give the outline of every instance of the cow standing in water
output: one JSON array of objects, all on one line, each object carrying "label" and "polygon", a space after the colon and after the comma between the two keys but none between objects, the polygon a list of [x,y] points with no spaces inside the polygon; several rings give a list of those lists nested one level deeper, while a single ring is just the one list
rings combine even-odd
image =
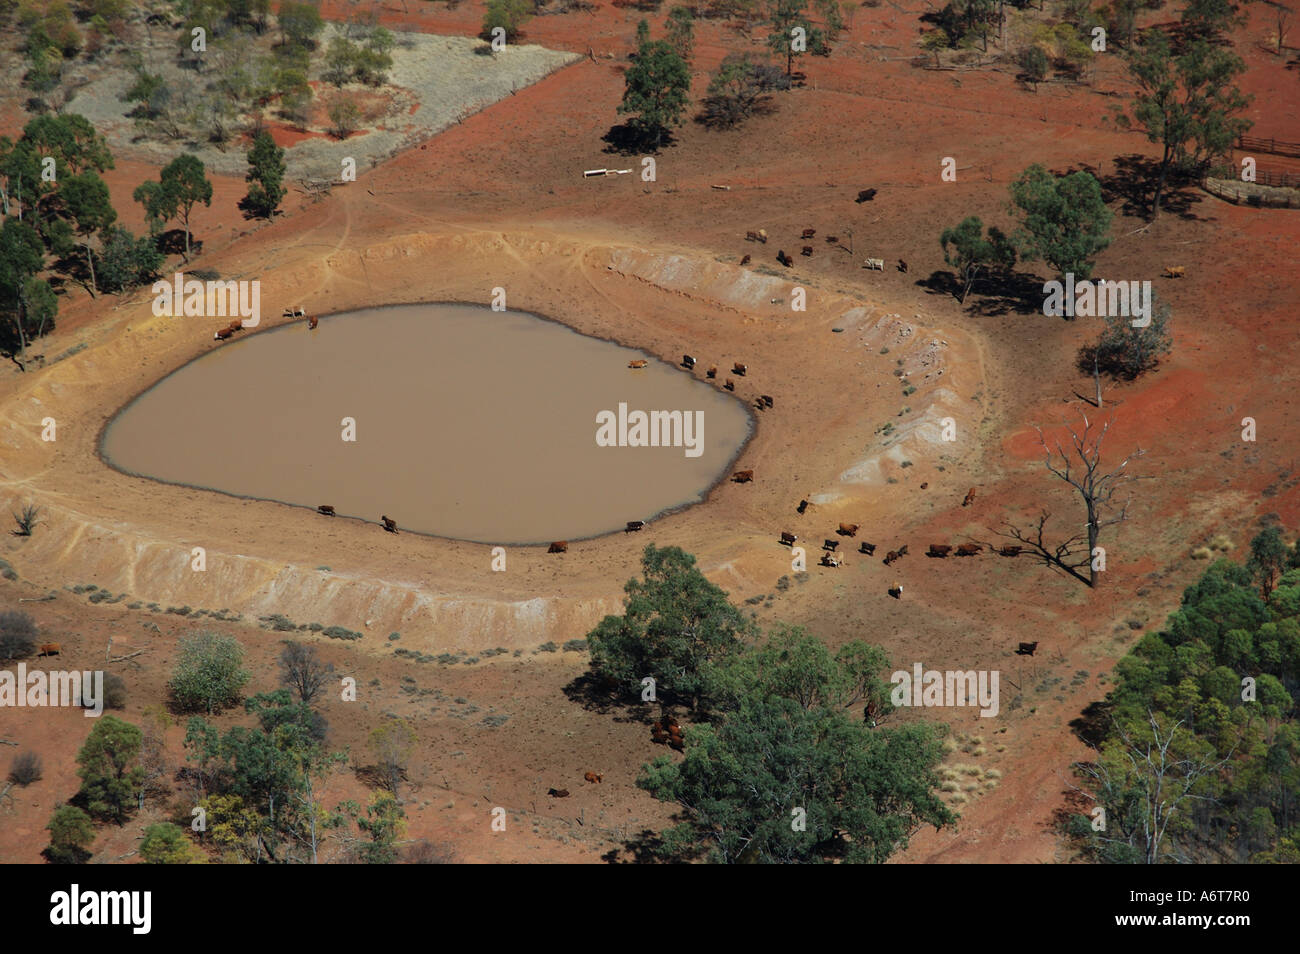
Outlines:
[{"label": "cow standing in water", "polygon": [[309,330],[315,330],[318,324],[318,317],[315,315],[309,315],[308,318]]}]

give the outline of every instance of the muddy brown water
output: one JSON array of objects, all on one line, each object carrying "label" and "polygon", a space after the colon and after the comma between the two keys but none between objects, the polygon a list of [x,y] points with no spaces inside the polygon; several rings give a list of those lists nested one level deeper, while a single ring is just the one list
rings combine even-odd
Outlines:
[{"label": "muddy brown water", "polygon": [[[376,521],[385,513],[405,530],[485,543],[536,543],[596,536],[701,500],[730,466],[749,435],[753,419],[737,399],[703,380],[703,363],[693,374],[652,359],[643,371],[626,367],[644,353],[591,337],[531,314],[450,303],[384,307],[326,316],[312,332],[303,321],[228,341],[169,375],[127,405],[105,429],[100,450],[109,464],[130,474],[238,495],[312,507],[328,503],[341,515]],[[702,412],[702,454],[692,458],[684,446],[597,446],[598,411],[618,412],[620,402],[629,410]],[[343,441],[343,418],[355,419],[355,442]],[[325,518],[304,513],[305,531]]]}]

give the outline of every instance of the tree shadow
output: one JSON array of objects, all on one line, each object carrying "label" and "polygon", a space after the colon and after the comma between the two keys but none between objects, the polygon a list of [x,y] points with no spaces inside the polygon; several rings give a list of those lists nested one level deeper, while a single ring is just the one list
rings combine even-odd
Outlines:
[{"label": "tree shadow", "polygon": [[647,725],[659,716],[662,707],[660,703],[643,703],[640,697],[640,687],[630,688],[609,681],[588,672],[575,678],[562,689],[567,699],[589,711],[612,716],[615,722],[639,722]]},{"label": "tree shadow", "polygon": [[[1037,276],[1022,272],[986,276],[976,280],[968,293],[964,307],[971,315],[996,316],[1014,313],[1026,315],[1040,313],[1042,308],[1042,282]],[[931,294],[960,299],[964,284],[953,271],[933,271],[929,277],[918,280],[913,284]]]},{"label": "tree shadow", "polygon": [[632,121],[612,126],[602,139],[607,145],[603,153],[627,156],[657,154],[662,149],[675,144],[675,138],[670,130],[664,130],[656,142],[656,132]]},{"label": "tree shadow", "polygon": [[1093,748],[1099,748],[1107,736],[1111,723],[1111,706],[1104,701],[1094,701],[1075,719],[1068,724],[1078,739]]},{"label": "tree shadow", "polygon": [[[1159,173],[1159,161],[1139,154],[1128,154],[1114,157],[1115,172],[1109,175],[1098,175],[1096,170],[1086,165],[1081,168],[1097,178],[1101,186],[1103,199],[1108,205],[1116,201],[1122,201],[1121,212],[1126,216],[1146,219],[1150,214],[1150,202]],[[1174,214],[1189,220],[1201,220],[1191,210],[1194,205],[1199,205],[1204,199],[1193,190],[1194,183],[1189,177],[1171,169],[1161,201],[1161,212]]]},{"label": "tree shadow", "polygon": [[[167,255],[185,255],[186,250],[185,233],[184,229],[167,229],[158,234],[156,241],[157,249]],[[203,243],[191,234],[190,239],[190,257],[196,256],[202,252]]]},{"label": "tree shadow", "polygon": [[[644,829],[634,836],[626,840],[621,847],[616,847],[601,855],[601,860],[609,864],[662,864],[667,862],[657,853],[663,842],[659,834],[650,829]],[[621,857],[624,853],[631,854],[630,859]]]}]

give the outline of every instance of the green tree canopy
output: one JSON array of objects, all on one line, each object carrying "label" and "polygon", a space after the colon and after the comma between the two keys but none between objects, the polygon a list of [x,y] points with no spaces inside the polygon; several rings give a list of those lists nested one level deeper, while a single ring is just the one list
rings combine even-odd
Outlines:
[{"label": "green tree canopy", "polygon": [[109,714],[98,719],[77,756],[78,774],[82,780],[79,796],[91,815],[108,818],[119,823],[123,822],[138,799],[144,779],[144,770],[138,763],[142,740],[141,729]]},{"label": "green tree canopy", "polygon": [[688,103],[690,80],[688,65],[666,40],[645,42],[639,49],[636,60],[625,73],[625,93],[617,109],[619,113],[633,115],[632,124],[645,137],[652,138],[656,149],[661,144],[664,133],[681,122]]},{"label": "green tree canopy", "polygon": [[95,831],[91,817],[78,807],[64,804],[57,807],[46,828],[50,833],[50,843],[46,850],[46,855],[53,864],[83,864],[90,856],[88,849],[95,839]]},{"label": "green tree canopy", "polygon": [[182,637],[180,644],[180,657],[173,671],[170,688],[179,706],[185,710],[212,713],[233,705],[238,701],[241,689],[249,679],[249,673],[242,668],[244,650],[233,637],[212,632],[201,632],[191,637]]},{"label": "green tree canopy", "polygon": [[132,197],[144,206],[146,217],[153,228],[160,228],[173,218],[179,218],[184,228],[185,240],[185,256],[187,260],[190,253],[191,226],[190,221],[194,206],[201,202],[210,207],[213,194],[211,182],[205,177],[203,162],[191,154],[182,154],[161,170],[159,182],[147,181],[138,185]]},{"label": "green tree canopy", "polygon": [[656,679],[656,692],[688,701],[694,709],[720,689],[718,667],[741,649],[752,629],[743,616],[727,599],[725,592],[707,580],[695,566],[695,557],[676,547],[658,548],[650,544],[642,555],[642,579],[630,579],[625,586],[625,611],[621,616],[608,615],[587,636],[593,672],[637,689],[645,676]]},{"label": "green tree canopy", "polygon": [[959,300],[963,303],[973,284],[984,270],[1006,270],[1014,265],[1016,258],[1014,245],[997,226],[990,226],[986,237],[981,219],[971,215],[955,227],[944,230],[939,239],[946,262],[957,271],[963,287]]},{"label": "green tree canopy", "polygon": [[245,201],[252,211],[266,218],[273,216],[286,193],[283,183],[286,167],[284,149],[276,145],[270,134],[262,130],[256,136],[247,157],[249,168],[245,178],[250,183]]},{"label": "green tree canopy", "polygon": [[935,794],[938,781],[934,768],[942,757],[940,734],[925,722],[890,730],[874,730],[840,712],[820,707],[805,708],[791,698],[773,696],[767,699],[750,697],[718,724],[688,727],[684,760],[676,764],[663,755],[644,768],[636,783],[660,800],[677,802],[686,820],[663,833],[661,854],[670,859],[705,858],[712,862],[804,863],[826,861],[843,855],[846,861],[882,863],[922,825],[949,826],[956,819]]},{"label": "green tree canopy", "polygon": [[1036,164],[1026,169],[1010,188],[1012,199],[1021,216],[1021,227],[1013,237],[1024,260],[1043,259],[1063,276],[1072,272],[1079,281],[1090,277],[1095,256],[1109,245],[1111,241],[1107,234],[1113,217],[1102,198],[1100,184],[1090,173],[1079,171],[1059,178],[1040,165]]},{"label": "green tree canopy", "polygon": [[1201,39],[1190,42],[1181,53],[1175,54],[1165,33],[1151,29],[1127,53],[1128,72],[1138,87],[1129,112],[1117,117],[1122,128],[1141,127],[1150,141],[1162,147],[1150,209],[1152,218],[1159,214],[1161,200],[1170,172],[1192,173],[1228,151],[1237,137],[1250,128],[1252,122],[1238,115],[1252,100],[1231,83],[1246,70],[1244,62],[1230,49]]},{"label": "green tree canopy", "polygon": [[148,864],[192,864],[201,863],[205,860],[202,854],[187,837],[180,827],[171,822],[154,823],[146,828],[139,847],[140,856]]}]

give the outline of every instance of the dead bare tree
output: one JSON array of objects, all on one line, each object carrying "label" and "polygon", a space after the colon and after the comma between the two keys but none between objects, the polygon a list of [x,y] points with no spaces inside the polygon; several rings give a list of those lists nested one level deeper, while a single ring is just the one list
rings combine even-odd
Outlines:
[{"label": "dead bare tree", "polygon": [[[1114,723],[1123,745],[1104,754],[1094,763],[1076,763],[1076,769],[1093,784],[1095,791],[1069,786],[1109,810],[1107,825],[1096,834],[1100,841],[1125,844],[1141,853],[1145,863],[1154,864],[1160,862],[1171,822],[1188,814],[1184,803],[1215,801],[1213,790],[1207,785],[1231,759],[1237,747],[1218,760],[1209,752],[1181,751],[1188,740],[1188,732],[1178,733],[1184,720],[1177,721],[1164,730],[1153,712],[1147,711],[1150,732],[1137,739],[1118,722]],[[1120,807],[1129,804],[1136,812],[1121,811]]]},{"label": "dead bare tree", "polygon": [[[1102,443],[1114,420],[1114,412],[1099,428],[1082,412],[1084,427],[1080,430],[1065,424],[1071,439],[1067,450],[1059,436],[1051,446],[1041,428],[1036,428],[1045,455],[1044,465],[1048,471],[1072,487],[1083,501],[1086,514],[1086,551],[1080,559],[1079,547],[1084,541],[1084,533],[1075,534],[1055,544],[1048,542],[1045,527],[1052,514],[1044,508],[1033,529],[1027,531],[1010,524],[994,533],[1022,544],[1047,565],[1060,569],[1093,588],[1097,587],[1100,572],[1096,550],[1103,529],[1127,520],[1131,497],[1123,501],[1115,511],[1117,493],[1132,482],[1148,478],[1126,472],[1129,462],[1146,454],[1140,447],[1111,471],[1102,471]],[[1088,567],[1087,576],[1081,571]]]}]

